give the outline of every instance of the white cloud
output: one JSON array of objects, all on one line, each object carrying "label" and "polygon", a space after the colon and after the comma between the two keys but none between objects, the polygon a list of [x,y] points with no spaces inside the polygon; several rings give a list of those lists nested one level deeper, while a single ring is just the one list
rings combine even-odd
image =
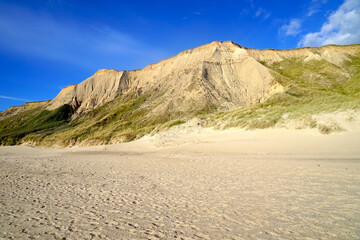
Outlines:
[{"label": "white cloud", "polygon": [[263,17],[264,19],[268,19],[266,18],[270,17],[271,13],[267,11],[263,8],[259,7],[261,8],[257,8],[259,9],[256,11],[254,16],[257,17]]},{"label": "white cloud", "polygon": [[307,14],[305,15],[308,17],[309,17],[317,13],[321,12],[322,5],[327,3],[327,0],[312,0],[309,5]]},{"label": "white cloud", "polygon": [[306,46],[320,46],[330,44],[347,44],[360,43],[360,0],[345,0],[345,2],[333,13],[329,16],[327,20],[322,26],[320,31],[306,34],[300,41],[298,44],[299,47]]},{"label": "white cloud", "polygon": [[255,6],[253,0],[246,0],[250,5],[251,8],[254,8]]},{"label": "white cloud", "polygon": [[301,21],[298,19],[291,19],[289,23],[288,24],[284,24],[280,29],[280,33],[284,34],[288,36],[294,36],[298,35],[301,31],[300,26],[301,28]]},{"label": "white cloud", "polygon": [[258,8],[258,9],[255,14],[256,17],[258,17],[263,13],[261,12],[266,11],[262,8]]}]

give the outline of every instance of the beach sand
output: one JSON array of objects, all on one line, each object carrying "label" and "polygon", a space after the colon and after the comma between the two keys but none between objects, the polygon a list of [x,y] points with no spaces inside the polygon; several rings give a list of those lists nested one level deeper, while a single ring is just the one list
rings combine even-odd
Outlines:
[{"label": "beach sand", "polygon": [[170,131],[129,143],[101,146],[58,149],[35,148],[26,146],[0,147],[0,238],[8,239],[360,239],[360,131],[322,135],[313,130],[298,130],[274,129],[250,131],[230,130],[219,132],[209,129]]}]

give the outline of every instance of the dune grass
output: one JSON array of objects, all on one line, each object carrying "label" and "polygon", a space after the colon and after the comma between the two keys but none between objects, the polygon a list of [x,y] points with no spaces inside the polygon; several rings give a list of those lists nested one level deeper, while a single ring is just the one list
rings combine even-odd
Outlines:
[{"label": "dune grass", "polygon": [[28,135],[23,139],[26,141],[36,142],[42,145],[49,146],[56,145],[65,146],[75,144],[105,144],[131,141],[153,131],[155,129],[170,123],[175,117],[170,114],[155,115],[150,113],[152,108],[146,104],[151,94],[144,94],[134,99],[122,98],[117,99],[91,111],[78,118],[59,131],[45,135],[42,133],[33,133]]},{"label": "dune grass", "polygon": [[[360,57],[354,57],[344,64],[344,69],[325,61],[314,61],[304,62],[297,59],[290,59],[271,65],[267,65],[273,72],[276,80],[286,88],[286,91],[275,95],[263,103],[240,108],[229,112],[218,112],[208,117],[213,126],[220,128],[240,127],[250,129],[272,127],[281,122],[285,121],[284,116],[286,116],[286,120],[303,120],[308,127],[318,127],[321,132],[328,133],[328,130],[325,131],[326,126],[320,126],[308,119],[315,114],[331,112],[349,109],[360,109]],[[349,73],[351,74],[349,79]]]},{"label": "dune grass", "polygon": [[240,127],[248,129],[263,128],[268,128],[290,120],[302,121],[305,127],[317,128],[325,134],[337,129],[335,127],[318,124],[311,116],[318,114],[343,110],[360,108],[360,56],[352,57],[350,61],[345,62],[341,68],[326,61],[311,61],[305,62],[298,59],[289,59],[273,64],[261,63],[271,70],[276,81],[285,86],[286,92],[276,94],[263,103],[238,108],[234,110],[223,112],[218,110],[213,104],[190,112],[176,112],[175,108],[157,115],[152,111],[156,105],[158,97],[155,92],[149,92],[137,97],[133,94],[120,97],[115,100],[71,120],[73,109],[68,105],[64,105],[55,110],[51,111],[40,108],[33,109],[0,121],[0,145],[10,145],[28,142],[44,146],[66,146],[76,144],[92,145],[131,141],[147,134],[152,133],[185,123],[186,119],[197,117],[207,120],[209,126],[220,128]]},{"label": "dune grass", "polygon": [[25,112],[0,121],[0,141],[1,145],[13,145],[19,143],[23,137],[32,133],[41,132],[51,131],[55,128],[65,125],[69,122],[70,118],[74,111],[70,105],[64,105],[52,111],[46,110],[40,110],[40,108],[30,110]]}]

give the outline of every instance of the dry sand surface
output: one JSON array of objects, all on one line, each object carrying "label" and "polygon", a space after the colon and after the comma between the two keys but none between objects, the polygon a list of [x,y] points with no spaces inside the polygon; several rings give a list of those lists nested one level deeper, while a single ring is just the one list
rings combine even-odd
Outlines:
[{"label": "dry sand surface", "polygon": [[130,143],[115,145],[91,147],[76,147],[64,149],[41,149],[22,146],[0,148],[0,238],[21,239],[224,239],[360,239],[360,132],[334,134],[325,136],[309,130],[267,130],[246,132],[239,130],[216,132],[212,130],[182,129],[181,133],[171,131]]}]

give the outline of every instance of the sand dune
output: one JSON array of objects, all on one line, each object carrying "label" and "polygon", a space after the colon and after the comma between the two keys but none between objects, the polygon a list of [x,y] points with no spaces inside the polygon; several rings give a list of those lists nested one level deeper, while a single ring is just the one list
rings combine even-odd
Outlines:
[{"label": "sand dune", "polygon": [[[101,106],[121,96],[130,96],[148,93],[154,96],[151,102],[157,107],[152,108],[151,113],[157,115],[175,110],[181,112],[198,110],[212,105],[222,109],[231,109],[242,106],[254,104],[265,101],[274,94],[283,92],[286,88],[279,83],[273,69],[263,63],[271,64],[291,59],[296,59],[306,62],[312,60],[327,61],[341,68],[335,70],[346,79],[351,75],[345,71],[343,64],[359,53],[359,44],[339,46],[331,45],[315,48],[304,48],[283,50],[269,49],[260,50],[243,47],[231,41],[215,41],[195,48],[186,50],[172,57],[138,70],[126,71],[119,71],[112,69],[101,69],[92,76],[80,83],[66,87],[52,100],[46,105],[46,109],[53,110],[65,104],[69,104],[74,107],[77,113],[74,117]],[[310,78],[317,76],[318,71],[314,71]]]},{"label": "sand dune", "polygon": [[214,239],[356,239],[360,237],[360,140],[359,132],[322,135],[315,131],[275,129],[252,131],[231,130],[220,132],[208,129],[191,127],[179,129],[129,143],[104,146],[57,149],[34,148],[22,146],[0,148],[0,238],[25,239]]}]

